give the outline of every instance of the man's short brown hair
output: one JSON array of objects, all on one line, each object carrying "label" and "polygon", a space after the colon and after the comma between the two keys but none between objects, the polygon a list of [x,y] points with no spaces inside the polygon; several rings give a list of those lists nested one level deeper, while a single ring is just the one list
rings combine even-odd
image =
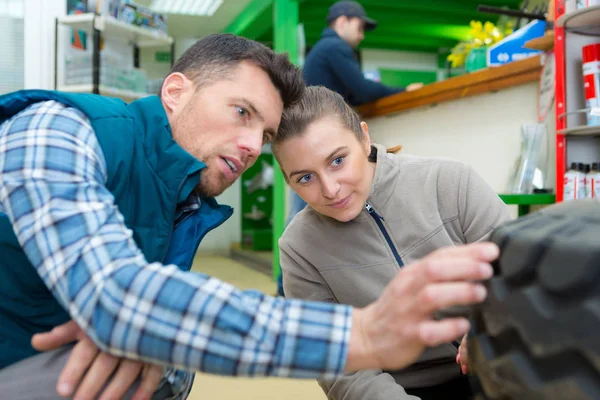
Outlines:
[{"label": "man's short brown hair", "polygon": [[184,52],[174,65],[169,73],[179,72],[195,82],[198,88],[228,77],[236,66],[243,61],[249,61],[264,70],[269,76],[280,95],[285,108],[290,107],[301,97],[305,86],[301,71],[289,61],[286,54],[278,54],[261,43],[231,34],[211,34],[199,40]]}]

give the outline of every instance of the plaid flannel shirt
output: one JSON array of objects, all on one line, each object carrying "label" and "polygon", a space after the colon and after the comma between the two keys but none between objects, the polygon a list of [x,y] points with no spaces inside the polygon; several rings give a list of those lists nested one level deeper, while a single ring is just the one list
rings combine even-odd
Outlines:
[{"label": "plaid flannel shirt", "polygon": [[134,241],[114,203],[114,198],[105,186],[107,175],[103,153],[88,119],[79,111],[54,101],[34,104],[0,125],[0,212],[7,214],[23,249],[50,291],[78,324],[101,349],[112,354],[187,370],[196,370],[226,375],[269,376],[328,379],[341,375],[345,366],[350,332],[352,307],[270,297],[255,291],[241,291],[226,283],[199,273],[181,271],[176,266],[148,263]]}]

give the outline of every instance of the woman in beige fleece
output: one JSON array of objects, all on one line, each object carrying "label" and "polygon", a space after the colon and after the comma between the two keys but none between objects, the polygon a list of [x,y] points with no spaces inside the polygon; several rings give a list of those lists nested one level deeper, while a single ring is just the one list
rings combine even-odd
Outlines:
[{"label": "woman in beige fleece", "polygon": [[[288,226],[280,241],[284,289],[286,297],[343,303],[363,307],[377,299],[399,269],[441,247],[487,240],[496,226],[509,219],[504,203],[473,169],[461,162],[445,159],[389,154],[385,148],[370,141],[368,127],[338,94],[322,87],[309,87],[300,103],[285,112],[272,148],[288,183],[308,205]],[[358,372],[333,381],[319,381],[328,398],[349,400],[444,399],[460,400],[470,398],[471,390],[467,379],[460,371],[466,372],[464,345],[459,354],[457,342],[428,349],[412,367],[397,371],[370,370]]]}]

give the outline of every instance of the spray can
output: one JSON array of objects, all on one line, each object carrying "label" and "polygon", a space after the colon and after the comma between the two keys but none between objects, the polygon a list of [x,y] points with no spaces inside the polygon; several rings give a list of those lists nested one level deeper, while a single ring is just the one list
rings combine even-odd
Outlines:
[{"label": "spray can", "polygon": [[587,121],[589,126],[600,126],[600,116],[596,115],[592,112],[592,108],[600,108],[600,43],[593,44],[587,45],[582,48],[582,60],[584,80],[584,90],[587,113]]}]

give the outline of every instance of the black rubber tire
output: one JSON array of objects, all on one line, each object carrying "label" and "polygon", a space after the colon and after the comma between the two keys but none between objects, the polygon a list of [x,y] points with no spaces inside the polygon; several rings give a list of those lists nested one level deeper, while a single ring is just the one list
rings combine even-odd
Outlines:
[{"label": "black rubber tire", "polygon": [[539,399],[560,400],[600,399],[600,202],[593,200],[579,200],[557,204],[503,225],[494,232],[491,240],[500,246],[501,252],[498,261],[494,263],[495,275],[487,284],[488,298],[482,305],[475,307],[468,342],[469,370],[477,376],[487,399],[535,400]]}]

